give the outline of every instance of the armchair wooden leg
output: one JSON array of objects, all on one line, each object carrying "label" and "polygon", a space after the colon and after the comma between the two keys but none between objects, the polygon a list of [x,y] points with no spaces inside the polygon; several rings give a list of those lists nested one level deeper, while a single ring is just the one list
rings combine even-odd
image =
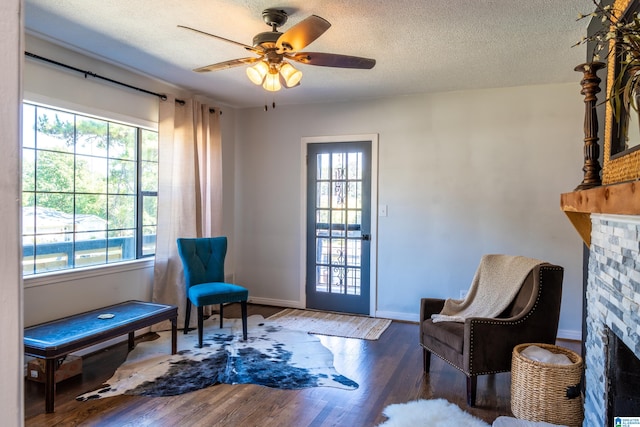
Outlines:
[{"label": "armchair wooden leg", "polygon": [[204,319],[203,306],[199,306],[198,308],[197,306],[198,327],[198,344],[199,348],[202,348],[203,342],[203,321]]},{"label": "armchair wooden leg", "polygon": [[222,330],[223,326],[223,305],[221,302],[219,310],[220,318],[220,327]]},{"label": "armchair wooden leg", "polygon": [[431,352],[427,350],[427,349],[423,347],[423,364],[424,374],[429,373],[430,367],[431,356]]},{"label": "armchair wooden leg", "polygon": [[467,379],[467,403],[469,407],[473,407],[475,406],[476,396],[477,380],[477,376],[468,376]]},{"label": "armchair wooden leg", "polygon": [[243,338],[246,342],[247,338],[247,301],[241,301],[241,311],[243,330]]},{"label": "armchair wooden leg", "polygon": [[191,302],[187,297],[186,308],[185,317],[184,334],[188,333],[189,324],[190,320],[191,308]]}]

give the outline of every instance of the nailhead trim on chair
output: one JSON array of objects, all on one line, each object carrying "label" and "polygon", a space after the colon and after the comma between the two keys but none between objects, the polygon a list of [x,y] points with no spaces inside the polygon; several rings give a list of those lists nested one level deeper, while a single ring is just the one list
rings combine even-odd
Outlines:
[{"label": "nailhead trim on chair", "polygon": [[436,353],[431,349],[427,346],[421,343],[420,344],[423,348],[428,350],[431,354],[436,356],[447,362],[449,364],[462,372],[466,375],[468,375],[463,369],[459,367],[451,361],[444,357],[443,357]]},{"label": "nailhead trim on chair", "polygon": [[[531,316],[533,312],[537,309],[540,297],[542,290],[543,274],[543,270],[553,270],[562,271],[562,267],[540,266],[539,283],[539,288],[535,303],[531,310],[527,314],[527,315],[518,321],[506,323],[507,324],[515,325],[524,322],[527,318]],[[508,372],[508,370],[501,370],[473,373],[473,352],[474,330],[475,329],[471,328],[470,345],[470,358],[469,356],[470,364],[469,375],[482,375],[498,373],[503,372]],[[505,324],[504,322],[486,321],[478,321],[476,322],[472,321],[472,323],[483,324]]]}]

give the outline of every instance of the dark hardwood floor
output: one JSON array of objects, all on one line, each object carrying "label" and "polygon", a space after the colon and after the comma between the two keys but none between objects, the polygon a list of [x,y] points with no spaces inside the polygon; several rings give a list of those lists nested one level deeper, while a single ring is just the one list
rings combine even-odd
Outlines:
[{"label": "dark hardwood floor", "polygon": [[[466,376],[434,356],[429,376],[422,373],[422,351],[418,343],[418,324],[393,322],[378,341],[373,341],[319,336],[323,344],[333,351],[336,370],[359,383],[359,389],[352,391],[322,387],[299,390],[279,390],[253,385],[220,385],[174,397],[151,398],[132,396],[119,396],[95,401],[81,402],[74,401],[77,395],[96,388],[106,381],[126,358],[126,343],[120,344],[87,357],[83,361],[83,374],[59,383],[57,387],[55,413],[49,414],[44,413],[44,386],[25,379],[25,426],[32,426],[243,426],[297,426],[374,426],[386,420],[381,411],[388,405],[419,399],[444,398],[491,424],[499,415],[510,415],[510,373],[478,377],[477,408],[466,407]],[[276,307],[249,305],[249,314],[259,314],[267,317],[279,311]],[[225,306],[225,317],[239,317],[239,305]],[[579,352],[579,343],[566,341],[559,344]],[[139,339],[150,339],[150,334]]]}]

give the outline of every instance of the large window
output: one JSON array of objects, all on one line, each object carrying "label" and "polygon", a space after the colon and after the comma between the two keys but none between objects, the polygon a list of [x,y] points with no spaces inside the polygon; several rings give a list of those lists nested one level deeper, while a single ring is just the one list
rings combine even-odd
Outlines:
[{"label": "large window", "polygon": [[23,240],[23,267],[25,276],[46,272],[119,262],[154,255],[157,209],[158,147],[157,131],[37,105],[23,103],[23,174],[22,178]]}]

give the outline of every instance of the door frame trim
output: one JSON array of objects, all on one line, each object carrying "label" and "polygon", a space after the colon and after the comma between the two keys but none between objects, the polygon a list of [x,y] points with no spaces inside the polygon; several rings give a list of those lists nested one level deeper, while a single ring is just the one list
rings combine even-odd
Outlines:
[{"label": "door frame trim", "polygon": [[303,306],[306,307],[306,248],[307,240],[306,236],[307,200],[307,145],[314,143],[344,143],[366,141],[371,142],[371,204],[370,208],[371,216],[370,270],[370,293],[369,312],[371,317],[375,317],[377,306],[377,275],[378,265],[377,261],[378,229],[378,134],[356,134],[354,135],[346,135],[302,137],[301,142],[301,158],[300,163],[301,167],[300,230],[300,252],[299,256],[300,264],[300,300]]}]

